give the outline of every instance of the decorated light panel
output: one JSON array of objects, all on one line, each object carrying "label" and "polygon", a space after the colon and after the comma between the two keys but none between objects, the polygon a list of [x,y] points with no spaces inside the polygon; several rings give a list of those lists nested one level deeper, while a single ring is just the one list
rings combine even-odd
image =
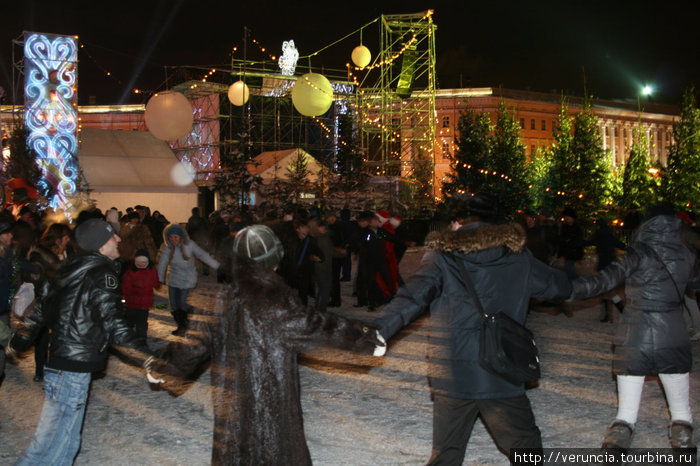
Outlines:
[{"label": "decorated light panel", "polygon": [[27,144],[35,153],[42,175],[38,188],[47,197],[50,208],[68,210],[69,198],[76,193],[76,181],[79,174],[77,162],[78,139],[77,90],[78,59],[77,52],[77,36],[66,36],[24,32],[25,93],[25,123],[28,131]]}]

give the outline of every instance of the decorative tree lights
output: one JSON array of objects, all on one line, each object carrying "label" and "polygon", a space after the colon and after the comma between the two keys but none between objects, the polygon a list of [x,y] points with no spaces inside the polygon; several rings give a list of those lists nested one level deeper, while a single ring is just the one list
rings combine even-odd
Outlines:
[{"label": "decorative tree lights", "polygon": [[77,36],[52,35],[24,32],[25,90],[25,123],[28,131],[27,146],[36,153],[36,162],[41,169],[42,177],[37,186],[47,199],[50,207],[68,211],[70,206],[69,198],[76,193],[76,183],[79,173],[77,162],[77,131],[78,127],[77,104]]}]

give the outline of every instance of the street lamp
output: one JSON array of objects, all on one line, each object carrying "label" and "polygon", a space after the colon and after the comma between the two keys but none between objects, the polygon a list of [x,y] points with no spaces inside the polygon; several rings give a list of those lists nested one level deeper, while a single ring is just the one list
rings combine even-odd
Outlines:
[{"label": "street lamp", "polygon": [[645,85],[642,89],[642,95],[646,97],[650,96],[653,92],[654,88],[650,85]]}]

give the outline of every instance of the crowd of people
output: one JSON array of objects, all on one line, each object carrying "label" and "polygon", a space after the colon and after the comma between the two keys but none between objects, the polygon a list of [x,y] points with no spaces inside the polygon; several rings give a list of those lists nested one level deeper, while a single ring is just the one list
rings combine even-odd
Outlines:
[{"label": "crowd of people", "polygon": [[[149,381],[177,392],[188,375],[207,359],[218,362],[212,380],[218,397],[213,462],[223,462],[231,454],[241,463],[286,459],[297,464],[310,463],[301,425],[296,354],[315,345],[327,345],[384,355],[387,341],[405,326],[430,309],[430,327],[441,334],[429,355],[431,386],[434,401],[433,448],[430,464],[461,464],[474,420],[481,415],[503,452],[518,448],[542,448],[541,436],[523,384],[511,383],[479,365],[480,314],[459,270],[465,268],[487,313],[503,312],[523,324],[534,299],[549,303],[570,315],[566,301],[604,295],[603,321],[613,321],[614,304],[621,314],[615,337],[614,371],[618,382],[619,411],[604,436],[603,448],[623,450],[631,446],[645,375],[660,376],[671,413],[670,440],[674,448],[694,447],[692,414],[689,404],[690,340],[700,323],[695,294],[699,278],[695,265],[700,236],[691,213],[677,213],[664,204],[649,207],[646,217],[629,220],[636,227],[624,244],[604,220],[596,220],[594,233],[586,239],[574,209],[564,208],[558,221],[546,211],[522,212],[520,222],[497,223],[498,199],[484,192],[465,201],[447,228],[437,229],[424,240],[429,248],[417,273],[406,283],[399,274],[400,260],[409,245],[402,219],[385,210],[357,213],[354,222],[348,209],[321,213],[300,208],[259,218],[247,212],[218,211],[205,217],[196,206],[186,224],[171,223],[144,205],[121,211],[81,211],[73,225],[56,223],[49,226],[28,206],[16,216],[0,212],[0,344],[12,353],[35,347],[35,381],[44,383],[46,398],[34,439],[17,464],[70,464],[79,450],[81,426],[92,372],[104,369],[107,346],[113,345],[128,361],[144,367]],[[148,317],[155,290],[166,284],[177,337],[162,354],[154,354],[147,345]],[[218,309],[196,310],[186,302],[199,277],[213,272],[226,291]],[[373,326],[326,311],[341,304],[342,281],[351,282],[356,306],[378,314]],[[11,298],[23,283],[33,283],[37,306],[9,332]],[[596,273],[581,273],[585,247],[596,246]],[[246,396],[274,383],[277,388],[252,402]],[[286,418],[286,427],[270,432],[271,416]],[[693,330],[688,331],[683,302],[689,313]],[[5,352],[0,352],[0,371],[4,370]]]}]

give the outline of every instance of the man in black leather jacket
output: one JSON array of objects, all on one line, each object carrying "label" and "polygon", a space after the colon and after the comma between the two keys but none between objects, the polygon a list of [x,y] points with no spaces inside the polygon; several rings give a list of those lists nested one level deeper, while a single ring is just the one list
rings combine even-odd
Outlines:
[{"label": "man in black leather jacket", "polygon": [[15,464],[72,464],[80,446],[81,430],[92,374],[105,368],[107,349],[110,344],[122,347],[122,352],[132,359],[141,362],[151,354],[147,346],[135,337],[123,318],[117,258],[119,238],[107,222],[97,219],[90,219],[79,226],[75,232],[77,242],[85,250],[58,271],[57,281],[34,313],[28,317],[11,342],[12,349],[19,351],[27,350],[42,327],[51,328],[50,355],[46,363],[44,384],[45,400],[33,441]]}]

